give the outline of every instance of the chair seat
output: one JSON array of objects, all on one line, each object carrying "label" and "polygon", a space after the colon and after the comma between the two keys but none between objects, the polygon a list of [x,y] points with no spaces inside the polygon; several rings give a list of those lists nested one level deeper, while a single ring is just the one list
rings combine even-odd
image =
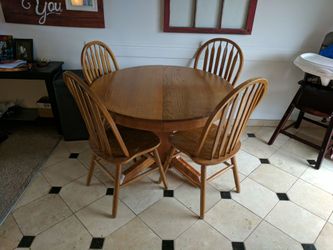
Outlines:
[{"label": "chair seat", "polygon": [[[112,156],[108,157],[110,158],[105,160],[115,161],[117,160],[124,161],[129,160],[139,155],[143,155],[146,151],[150,151],[158,147],[160,143],[160,139],[153,133],[148,131],[134,129],[118,126],[118,129],[125,144],[127,148],[129,153],[129,157],[124,157],[121,149],[111,129],[108,129],[107,132],[108,140],[109,140],[112,152]],[[92,149],[97,155],[105,157],[106,156],[102,152],[98,152],[96,145],[91,145]]]},{"label": "chair seat", "polygon": [[225,159],[229,158],[233,155],[237,153],[240,148],[240,142],[238,142],[234,150],[228,154],[224,154],[223,157],[218,157],[217,152],[213,160],[211,154],[215,139],[216,136],[217,126],[213,124],[210,130],[204,145],[199,155],[196,155],[196,151],[198,148],[203,128],[195,129],[187,131],[181,131],[171,135],[170,140],[172,145],[179,150],[188,155],[192,158],[192,160],[199,164],[214,164],[219,163]]}]

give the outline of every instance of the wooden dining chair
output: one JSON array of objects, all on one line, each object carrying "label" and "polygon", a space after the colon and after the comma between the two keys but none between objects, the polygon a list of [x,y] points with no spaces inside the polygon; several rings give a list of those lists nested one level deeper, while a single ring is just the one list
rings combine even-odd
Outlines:
[{"label": "wooden dining chair", "polygon": [[[194,68],[197,69],[201,69],[219,76],[225,79],[229,82],[234,86],[238,79],[243,66],[243,53],[241,49],[234,41],[224,38],[214,38],[204,43],[197,51],[195,55]],[[200,62],[203,60],[203,63]]]},{"label": "wooden dining chair", "polygon": [[[234,179],[236,187],[236,192],[240,192],[240,187],[236,159],[236,154],[239,150],[241,146],[240,139],[251,114],[261,100],[267,89],[267,80],[261,78],[257,78],[246,81],[237,87],[225,97],[217,107],[208,120],[204,128],[177,132],[170,136],[170,141],[172,146],[164,167],[166,173],[173,158],[177,156],[180,152],[189,156],[193,161],[201,166],[201,170],[200,187],[201,191],[200,200],[200,218],[203,219],[205,210],[205,200],[206,180],[210,180],[230,169],[233,170]],[[219,164],[223,163],[227,166],[207,178],[206,173],[207,166]]]},{"label": "wooden dining chair", "polygon": [[85,80],[90,85],[97,79],[102,76],[110,73],[116,70],[119,70],[119,66],[116,60],[115,56],[109,47],[104,43],[100,41],[92,41],[85,44],[81,54],[81,63]]},{"label": "wooden dining chair", "polygon": [[[89,141],[93,154],[87,179],[87,185],[90,185],[92,176],[96,163],[100,166],[103,171],[114,181],[114,187],[112,217],[115,218],[117,213],[119,190],[120,186],[125,186],[145,176],[158,169],[165,188],[167,188],[167,183],[157,149],[160,144],[159,138],[151,132],[133,129],[117,126],[106,108],[91,90],[87,84],[80,78],[72,72],[64,72],[64,79],[67,86],[74,98],[79,108],[86,125],[89,135]],[[101,159],[115,165],[115,176],[102,164]],[[140,160],[136,162],[123,172],[122,166],[132,161],[139,156]],[[154,163],[158,167],[151,168]]]}]

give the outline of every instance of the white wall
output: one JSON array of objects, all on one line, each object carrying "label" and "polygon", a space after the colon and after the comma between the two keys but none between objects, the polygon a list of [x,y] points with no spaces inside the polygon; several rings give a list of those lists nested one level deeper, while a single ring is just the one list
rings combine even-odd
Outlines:
[{"label": "white wall", "polygon": [[254,114],[253,119],[280,119],[286,107],[297,90],[297,82],[304,75],[291,63],[297,54],[308,51],[317,51],[325,34],[333,29],[332,0],[259,0],[252,35],[230,35],[174,33],[162,33],[163,0],[104,0],[104,5],[106,28],[102,29],[70,28],[13,24],[4,23],[4,17],[0,13],[0,34],[12,34],[17,38],[34,38],[35,58],[47,57],[51,60],[61,60],[65,62],[65,68],[80,68],[80,55],[84,42],[94,39],[102,40],[109,44],[115,53],[122,68],[136,65],[157,64],[190,65],[192,56],[201,42],[213,37],[220,36],[227,37],[237,42],[243,50],[245,55],[245,63],[241,81],[256,76],[262,76],[269,79],[270,83],[269,94]]}]

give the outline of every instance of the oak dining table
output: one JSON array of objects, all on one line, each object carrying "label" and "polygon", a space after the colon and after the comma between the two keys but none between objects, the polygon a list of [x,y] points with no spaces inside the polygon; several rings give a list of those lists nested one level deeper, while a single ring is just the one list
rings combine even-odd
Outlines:
[{"label": "oak dining table", "polygon": [[[200,70],[186,67],[154,65],[155,66],[141,66],[122,69],[103,76],[98,79],[92,84],[91,89],[99,98],[104,104],[117,124],[123,126],[138,129],[146,130],[155,132],[159,137],[161,141],[159,151],[162,161],[164,161],[171,146],[169,142],[169,135],[177,131],[203,128],[208,118],[215,108],[233,88],[231,84],[224,79],[216,75]],[[200,173],[179,156],[173,160],[171,165],[187,178],[190,183],[196,186],[200,183]]]}]

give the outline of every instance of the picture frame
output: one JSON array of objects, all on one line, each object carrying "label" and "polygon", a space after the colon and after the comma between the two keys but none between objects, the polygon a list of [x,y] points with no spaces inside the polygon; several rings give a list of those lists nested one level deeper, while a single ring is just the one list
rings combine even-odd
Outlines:
[{"label": "picture frame", "polygon": [[[166,32],[195,33],[228,34],[250,35],[252,32],[258,0],[240,0],[240,2],[247,3],[240,9],[238,1],[232,0],[218,0],[213,1],[199,0],[188,0],[184,1],[174,0],[164,0],[164,18],[163,31]],[[184,23],[175,23],[175,18],[184,17],[190,18]],[[241,18],[236,23],[239,21],[243,24],[240,27],[234,26],[235,17]],[[181,8],[175,8],[173,4],[177,3]],[[209,19],[211,23],[207,24],[205,22]],[[215,3],[219,7],[213,7]],[[214,4],[211,6],[207,3]],[[206,16],[210,16],[207,20]],[[200,21],[204,21],[203,25]],[[236,17],[235,13],[239,14]]]},{"label": "picture frame", "polygon": [[14,56],[14,49],[13,40],[13,36],[9,35],[0,35],[0,62],[6,61],[9,60],[13,60]]},{"label": "picture frame", "polygon": [[75,11],[83,11],[94,12],[98,12],[98,4],[97,0],[65,0],[66,4],[66,10]]},{"label": "picture frame", "polygon": [[25,60],[28,62],[33,62],[33,39],[14,39],[15,49],[15,59],[20,60]]}]

